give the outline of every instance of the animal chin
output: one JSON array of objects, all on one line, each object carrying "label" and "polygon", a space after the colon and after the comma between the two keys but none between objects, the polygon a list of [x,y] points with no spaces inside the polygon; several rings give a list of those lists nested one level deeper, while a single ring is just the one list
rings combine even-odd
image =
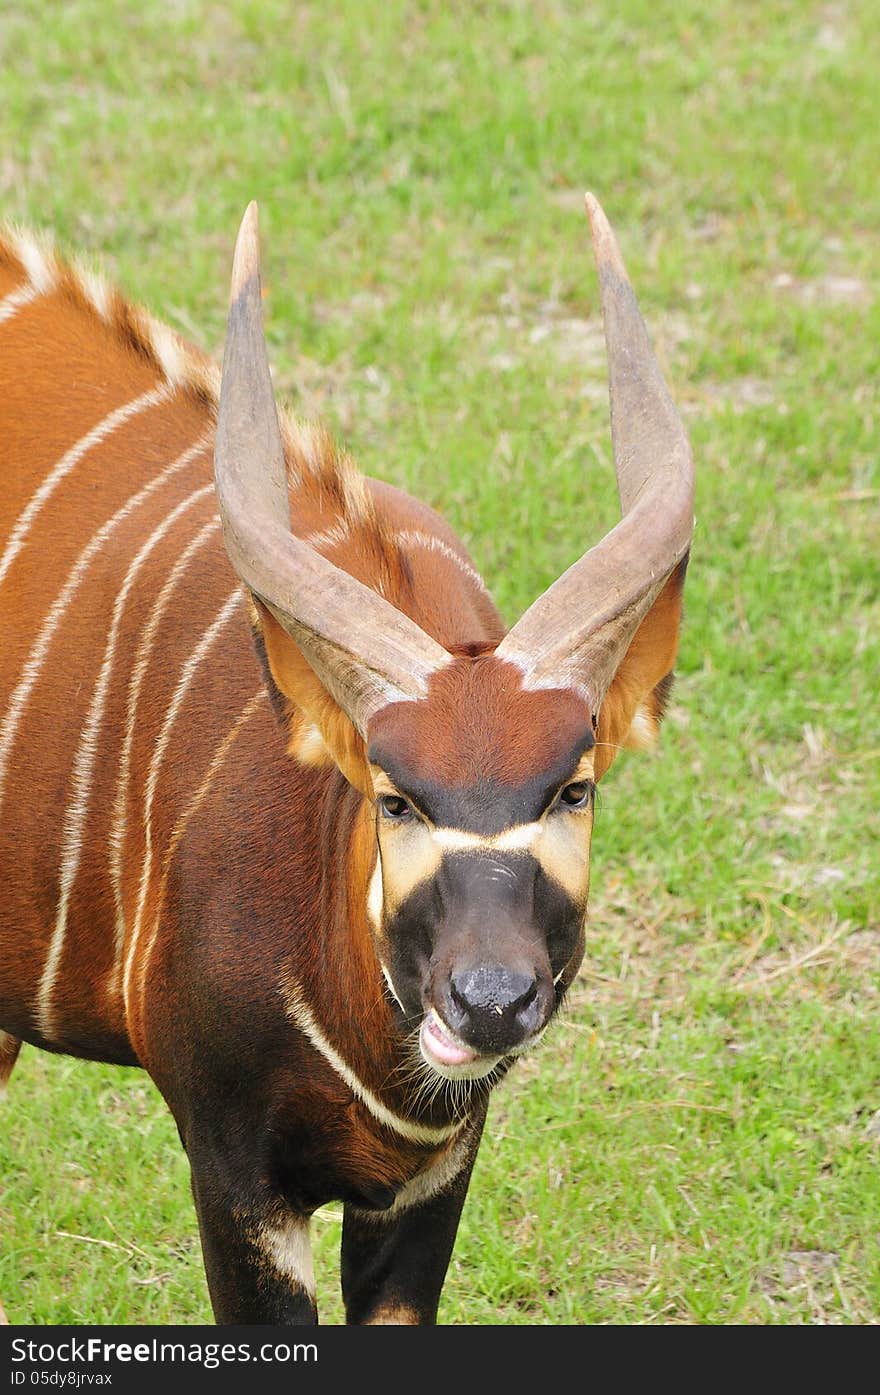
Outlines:
[{"label": "animal chin", "polygon": [[496,1068],[502,1058],[500,1055],[482,1055],[459,1038],[442,1022],[435,1010],[431,1009],[422,1021],[419,1038],[420,1051],[427,1064],[436,1072],[448,1078],[457,1079],[477,1079],[487,1075]]}]

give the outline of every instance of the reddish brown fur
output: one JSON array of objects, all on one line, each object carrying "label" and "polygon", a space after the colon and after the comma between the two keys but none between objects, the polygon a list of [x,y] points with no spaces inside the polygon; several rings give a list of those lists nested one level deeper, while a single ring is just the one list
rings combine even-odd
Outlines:
[{"label": "reddish brown fur", "polygon": [[[254,701],[264,682],[242,596],[184,687],[188,664],[237,585],[223,548],[210,482],[217,374],[210,362],[109,290],[97,303],[81,273],[44,255],[48,289],[0,322],[0,439],[3,443],[0,555],[58,462],[113,412],[152,389],[168,392],[91,446],[45,499],[0,585],[0,730],[9,736],[6,766],[0,769],[0,1032],[0,1078],[11,1070],[19,1038],[53,1050],[144,1065],[174,1111],[198,1178],[201,1141],[212,1132],[215,1098],[226,1099],[234,1122],[245,1107],[283,1132],[302,1172],[305,1210],[334,1194],[372,1195],[403,1186],[447,1146],[408,1141],[382,1124],[287,1016],[283,985],[296,983],[323,1032],[385,1108],[431,1125],[449,1122],[449,1102],[414,1100],[366,917],[366,891],[376,856],[363,744],[288,637],[262,608],[257,611],[282,732],[268,702]],[[485,773],[514,784],[584,729],[585,708],[572,692],[522,692],[516,671],[489,656],[504,629],[460,542],[430,509],[386,485],[362,480],[325,434],[282,419],[295,529],[302,537],[336,530],[322,546],[330,560],[377,589],[460,658],[433,678],[430,701],[382,714],[401,753],[434,780],[471,783]],[[680,596],[671,583],[638,633],[600,717],[599,736],[611,752],[624,738],[636,704],[671,668]],[[15,240],[0,238],[0,302],[28,284]],[[307,720],[315,724],[338,767],[293,760]],[[100,547],[98,531],[189,448],[192,456],[117,522]],[[106,656],[106,684],[93,749],[82,745]],[[119,841],[125,940],[119,947],[113,863]],[[205,533],[160,615],[156,606],[177,565]],[[131,578],[139,548],[187,502]],[[72,877],[63,935],[56,933],[65,875]],[[122,783],[128,720],[133,721],[128,786]],[[125,596],[114,651],[108,652],[117,600]],[[211,1207],[198,1180],[196,1194],[203,1222]],[[46,627],[62,595],[67,596],[53,633]],[[435,543],[400,542],[400,533],[418,533]],[[241,1205],[266,1208],[255,1193]]]},{"label": "reddish brown fur", "polygon": [[[46,1039],[37,1025],[36,1001],[52,937],[74,757],[96,683],[115,600],[139,546],[170,511],[211,478],[209,444],[115,530],[112,544],[99,550],[67,606],[23,713],[9,754],[0,824],[0,852],[10,891],[0,911],[0,1007],[16,1032],[49,1048],[156,1063],[139,990],[143,966],[135,963],[130,1010],[107,987],[114,965],[114,904],[107,860],[133,665],[153,605],[177,559],[216,512],[210,494],[188,508],[147,560],[127,600],[107,694],[53,1004],[58,1034]],[[52,262],[55,286],[0,324],[0,436],[8,446],[0,526],[7,534],[62,455],[113,410],[166,380],[152,342],[150,319],[110,292],[108,322],[97,313],[77,271]],[[348,541],[327,546],[328,555],[432,629],[443,643],[489,643],[502,633],[485,592],[446,553],[400,548],[394,540],[399,529],[432,532],[469,566],[462,546],[434,512],[385,485],[363,481],[323,432],[283,419],[297,531],[304,536],[342,525]],[[4,635],[0,715],[4,711],[51,606],[90,539],[119,507],[212,425],[217,406],[204,387],[211,374],[198,352],[180,345],[194,376],[176,383],[170,399],[135,416],[84,455],[40,511],[0,590]],[[222,633],[199,669],[172,727],[152,808],[152,865],[138,956],[145,956],[158,925],[153,955],[158,965],[174,919],[164,898],[191,841],[208,837],[225,815],[210,794],[179,838],[174,835],[228,731],[261,682],[243,612]],[[158,627],[138,697],[125,819],[122,895],[128,931],[137,908],[144,855],[145,782],[171,699],[187,658],[235,585],[218,529],[195,554]],[[263,615],[266,643],[276,680],[292,702],[288,716],[294,736],[304,712],[316,720],[335,756],[363,790],[362,744],[288,639]],[[287,763],[281,747],[267,746],[267,714],[247,723],[235,740],[245,769]],[[363,1011],[382,1016],[382,988],[363,922],[360,982],[370,998]],[[362,1034],[352,1033],[352,1057],[379,1087],[392,1067],[391,1058],[365,1052]],[[25,283],[13,246],[0,242],[0,268],[6,294]],[[351,865],[361,900],[374,851],[364,840]],[[266,860],[265,819],[251,817],[255,858]],[[299,966],[320,997],[327,959]],[[325,797],[338,778],[329,769],[304,776]],[[425,593],[448,597],[446,609],[432,617],[422,598]]]},{"label": "reddish brown fur", "polygon": [[520,785],[568,755],[579,743],[582,747],[591,735],[590,713],[584,701],[572,690],[523,690],[521,674],[515,667],[488,654],[470,659],[461,658],[433,675],[425,702],[401,703],[381,710],[370,728],[373,741],[391,751],[418,781],[453,787],[473,787],[486,778],[511,786]]}]

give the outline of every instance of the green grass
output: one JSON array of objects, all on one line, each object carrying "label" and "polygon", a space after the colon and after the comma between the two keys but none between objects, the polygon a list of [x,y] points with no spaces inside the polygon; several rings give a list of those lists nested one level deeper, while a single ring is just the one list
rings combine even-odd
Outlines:
[{"label": "green grass", "polygon": [[[595,838],[591,933],[586,963],[561,1024],[496,1094],[441,1306],[444,1323],[876,1323],[880,1318],[880,835],[878,371],[880,367],[880,188],[876,176],[878,32],[873,4],[798,0],[453,3],[229,4],[26,0],[0,13],[0,198],[3,214],[54,228],[64,245],[95,254],[132,295],[215,352],[222,342],[232,238],[248,198],[261,201],[269,339],[279,387],[305,413],[321,413],[367,471],[408,487],[441,508],[464,537],[510,619],[612,523],[615,510],[597,297],[580,194],[592,187],[616,226],[650,329],[691,433],[698,465],[698,518],[677,687],[659,756],[622,758],[602,787]],[[0,1118],[0,1298],[13,1322],[194,1322],[210,1320],[184,1160],[171,1119],[145,1076],[24,1052]],[[315,1221],[320,1307],[336,1322],[339,1216],[332,1208]]]}]

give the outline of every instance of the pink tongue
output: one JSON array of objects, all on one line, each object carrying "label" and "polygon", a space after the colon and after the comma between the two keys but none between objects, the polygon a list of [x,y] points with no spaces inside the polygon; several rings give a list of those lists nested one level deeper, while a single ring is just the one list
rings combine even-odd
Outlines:
[{"label": "pink tongue", "polygon": [[473,1061],[478,1053],[469,1048],[457,1045],[445,1034],[432,1013],[423,1021],[421,1032],[422,1042],[429,1055],[444,1065],[451,1066],[461,1065]]}]

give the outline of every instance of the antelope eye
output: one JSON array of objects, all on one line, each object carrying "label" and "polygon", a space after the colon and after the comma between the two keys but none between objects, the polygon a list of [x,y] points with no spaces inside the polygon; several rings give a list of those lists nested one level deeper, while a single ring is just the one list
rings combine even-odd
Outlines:
[{"label": "antelope eye", "polygon": [[397,795],[382,795],[379,800],[379,804],[382,814],[389,819],[399,821],[411,813],[411,807],[405,799]]},{"label": "antelope eye", "polygon": [[569,808],[577,808],[586,807],[589,803],[592,795],[593,785],[588,781],[578,781],[565,786],[560,793],[559,802]]}]

